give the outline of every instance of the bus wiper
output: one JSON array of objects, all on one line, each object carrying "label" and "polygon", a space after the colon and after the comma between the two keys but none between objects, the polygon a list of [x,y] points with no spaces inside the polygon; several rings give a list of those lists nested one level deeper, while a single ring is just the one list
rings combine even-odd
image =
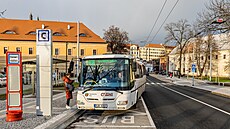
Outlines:
[{"label": "bus wiper", "polygon": [[114,91],[122,94],[124,93],[120,91],[116,88],[114,89],[112,90]]},{"label": "bus wiper", "polygon": [[93,86],[90,87],[86,89],[86,90],[81,93],[84,94],[84,93],[93,89]]},{"label": "bus wiper", "polygon": [[[95,86],[91,86],[89,87],[84,91],[81,93],[83,94],[88,91],[92,90],[93,88],[97,88]],[[103,87],[101,86],[96,86],[99,87]]]}]

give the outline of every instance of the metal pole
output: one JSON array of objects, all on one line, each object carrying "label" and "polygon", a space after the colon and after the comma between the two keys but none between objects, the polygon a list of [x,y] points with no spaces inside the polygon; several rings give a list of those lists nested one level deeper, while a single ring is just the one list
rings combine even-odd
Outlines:
[{"label": "metal pole", "polygon": [[210,82],[212,79],[212,45],[210,43]]},{"label": "metal pole", "polygon": [[68,43],[66,41],[66,74],[68,72],[67,70],[67,66],[68,54],[67,56],[68,52],[67,54],[68,47]]},{"label": "metal pole", "polygon": [[[194,56],[195,49],[195,45],[193,41],[193,65],[195,61],[194,60],[195,54]],[[192,76],[193,74],[192,82],[192,86],[194,86],[194,72],[191,73],[193,73]]]},{"label": "metal pole", "polygon": [[130,54],[132,57],[131,52],[131,41],[130,44]]},{"label": "metal pole", "polygon": [[80,30],[80,23],[78,20],[77,25],[77,65],[76,70],[77,68],[77,74],[76,72],[77,76],[76,74],[77,80],[76,78],[77,81],[76,82],[80,81],[78,80],[79,72],[79,46],[80,34],[79,36]]}]

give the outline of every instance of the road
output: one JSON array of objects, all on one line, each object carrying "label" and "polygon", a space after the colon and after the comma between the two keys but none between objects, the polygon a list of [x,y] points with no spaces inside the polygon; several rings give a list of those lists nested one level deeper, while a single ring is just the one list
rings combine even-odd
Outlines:
[{"label": "road", "polygon": [[146,108],[146,106],[142,98],[141,98],[137,104],[137,108],[132,108],[128,110],[124,111],[111,111],[97,110],[99,111],[93,110],[88,110],[83,113],[81,117],[80,117],[68,127],[66,128],[69,129],[73,129],[86,128],[84,129],[92,128],[96,129],[107,128],[111,128],[118,129],[123,128],[123,129],[127,128],[131,129],[129,128],[142,129],[140,128],[147,129],[155,129],[155,126],[151,118],[149,113]]},{"label": "road", "polygon": [[174,84],[165,82],[157,79],[153,77],[149,76],[147,79],[147,84],[145,93],[143,95],[144,100],[150,113],[157,128],[158,129],[230,129],[230,99],[225,98],[211,94],[210,92],[190,87],[184,86],[178,86]]},{"label": "road", "polygon": [[71,125],[67,129],[78,128],[138,128],[177,129],[230,129],[230,99],[229,99],[211,94],[211,92],[186,86],[181,86],[174,84],[170,82],[166,82],[150,76],[147,77],[146,89],[140,101],[137,109],[131,109],[124,112],[120,111],[87,111]]}]

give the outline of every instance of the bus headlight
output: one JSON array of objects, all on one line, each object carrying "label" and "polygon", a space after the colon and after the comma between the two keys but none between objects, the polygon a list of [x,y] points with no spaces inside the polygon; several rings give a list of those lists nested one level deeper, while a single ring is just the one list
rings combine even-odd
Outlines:
[{"label": "bus headlight", "polygon": [[127,105],[128,104],[128,100],[124,101],[118,101],[117,105]]}]

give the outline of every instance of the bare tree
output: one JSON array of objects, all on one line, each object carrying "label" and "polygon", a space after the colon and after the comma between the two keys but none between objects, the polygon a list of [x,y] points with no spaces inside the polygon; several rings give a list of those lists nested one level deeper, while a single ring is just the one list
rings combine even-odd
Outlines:
[{"label": "bare tree", "polygon": [[[196,30],[198,32],[197,35],[202,36],[204,36],[203,37],[211,34],[215,34],[226,33],[226,35],[228,35],[226,39],[222,39],[227,41],[225,42],[225,44],[230,43],[229,41],[230,23],[230,1],[228,0],[211,0],[206,6],[206,10],[198,14]],[[218,48],[216,43],[211,44],[213,51],[212,55],[218,55]],[[227,64],[225,68],[225,70],[230,70],[230,63],[228,62],[226,62]],[[213,63],[213,67],[211,68],[214,68],[215,71],[215,63]],[[214,62],[216,61],[218,61],[219,60],[214,60]],[[207,66],[210,67],[209,65]],[[219,18],[219,22],[218,20]],[[211,63],[207,63],[209,64]]]},{"label": "bare tree", "polygon": [[179,74],[181,74],[182,59],[182,55],[184,51],[184,49],[186,45],[193,36],[193,32],[191,26],[187,21],[188,20],[182,19],[175,23],[170,23],[165,26],[165,30],[167,31],[166,42],[173,41],[175,41],[179,51]]},{"label": "bare tree", "polygon": [[0,12],[0,17],[3,18],[4,18],[3,14],[4,16],[4,13],[8,10],[4,9],[6,10]]},{"label": "bare tree", "polygon": [[[230,1],[228,0],[211,0],[211,2],[205,6],[207,10],[205,10],[202,12],[198,14],[198,18],[197,20],[199,24],[200,29],[210,28],[210,32],[211,31],[214,33],[228,33],[230,30]],[[223,19],[221,20],[217,21],[219,20],[217,19]]]},{"label": "bare tree", "polygon": [[210,68],[210,50],[212,47],[212,57],[214,57],[218,51],[218,48],[216,43],[214,39],[212,34],[209,34],[204,40],[204,36],[203,38],[199,37],[196,38],[194,50],[196,62],[199,74],[198,76],[200,77],[202,76],[204,71],[206,68]]},{"label": "bare tree", "polygon": [[112,25],[113,26],[110,26],[108,30],[105,30],[103,39],[105,39],[107,41],[108,45],[108,50],[115,54],[127,52],[125,51],[127,50],[123,48],[125,48],[127,43],[129,43],[128,33],[125,31],[121,31],[120,28],[116,27]]}]

